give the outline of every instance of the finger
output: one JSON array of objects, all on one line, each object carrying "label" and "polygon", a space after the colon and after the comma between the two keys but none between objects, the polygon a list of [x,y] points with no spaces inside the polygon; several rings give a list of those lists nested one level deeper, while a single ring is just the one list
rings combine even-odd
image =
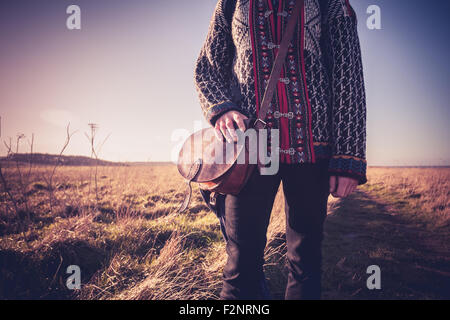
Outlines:
[{"label": "finger", "polygon": [[350,183],[350,181],[345,177],[340,177],[339,179],[339,183],[342,187],[340,192],[341,192],[340,196],[343,198],[347,197],[349,189]]},{"label": "finger", "polygon": [[231,118],[227,118],[225,122],[226,124],[227,129],[233,141],[237,141],[237,135],[235,129],[233,120]]},{"label": "finger", "polygon": [[347,186],[347,184],[346,180],[341,177],[338,177],[338,184],[337,193],[339,197],[344,197]]},{"label": "finger", "polygon": [[246,128],[245,129],[245,125],[243,121],[243,117],[237,116],[235,116],[234,119],[239,129],[243,132],[245,132]]},{"label": "finger", "polygon": [[331,193],[334,198],[338,198],[340,197],[338,193],[338,191],[337,193],[339,183],[338,178],[337,176],[334,176],[334,180],[335,182],[333,184],[334,189]]},{"label": "finger", "polygon": [[344,198],[345,197],[347,197],[352,193],[353,183],[349,182],[348,181],[347,186],[345,192]]},{"label": "finger", "polygon": [[226,125],[224,121],[220,123],[220,129],[223,135],[227,141],[227,142],[231,143],[233,140],[229,133]]},{"label": "finger", "polygon": [[358,185],[357,181],[353,186],[351,192],[351,193],[355,192],[356,188],[357,190]]},{"label": "finger", "polygon": [[226,140],[228,140],[227,133],[228,135],[227,131],[226,126],[224,121],[221,121],[219,124],[219,128],[222,135]]},{"label": "finger", "polygon": [[223,141],[224,140],[224,136],[222,134],[221,130],[220,130],[218,125],[213,129],[215,129],[214,132],[216,137],[219,141]]},{"label": "finger", "polygon": [[330,176],[330,193],[334,193],[336,190],[336,176]]}]

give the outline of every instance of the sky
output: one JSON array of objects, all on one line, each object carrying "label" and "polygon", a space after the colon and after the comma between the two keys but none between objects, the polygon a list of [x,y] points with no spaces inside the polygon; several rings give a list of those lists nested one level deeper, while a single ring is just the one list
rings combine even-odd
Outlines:
[{"label": "sky", "polygon": [[[59,153],[65,139],[66,126],[70,121],[70,129],[75,132],[65,154],[90,155],[90,146],[85,134],[89,132],[88,122],[98,124],[98,142],[108,137],[100,152],[100,158],[115,161],[171,161],[184,135],[208,124],[203,119],[193,80],[194,65],[205,37],[216,0],[90,0],[2,0],[0,4],[0,96],[1,140],[15,139],[19,132],[27,137],[21,146],[20,152],[27,152],[29,147],[26,141],[34,133],[34,152]],[[367,96],[367,165],[450,165],[450,132],[448,125],[450,119],[449,58],[450,51],[448,37],[450,4],[449,0],[435,0],[428,2],[413,0],[351,0],[359,21],[358,27],[362,50]],[[81,8],[81,30],[68,30],[66,26],[67,6],[75,4]],[[378,5],[381,10],[382,30],[369,30],[365,24],[369,15],[366,11],[370,5]],[[7,153],[3,142],[0,146],[0,155]]]}]

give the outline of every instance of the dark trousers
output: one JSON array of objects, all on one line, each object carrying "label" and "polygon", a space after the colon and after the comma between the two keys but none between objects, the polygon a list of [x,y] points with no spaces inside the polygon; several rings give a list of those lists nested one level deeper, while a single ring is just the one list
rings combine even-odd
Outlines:
[{"label": "dark trousers", "polygon": [[261,299],[265,297],[261,279],[263,275],[264,251],[266,244],[266,233],[275,197],[282,180],[285,199],[288,281],[285,295],[285,299],[320,299],[321,291],[321,244],[323,237],[323,224],[326,216],[329,191],[328,160],[319,160],[314,164],[307,164],[295,165],[281,164],[277,175],[269,176],[261,176],[258,170],[255,171],[242,191],[237,196],[229,195],[225,197],[225,207],[223,220],[228,238],[226,248],[228,259],[223,272],[223,287],[221,293],[221,299]]}]

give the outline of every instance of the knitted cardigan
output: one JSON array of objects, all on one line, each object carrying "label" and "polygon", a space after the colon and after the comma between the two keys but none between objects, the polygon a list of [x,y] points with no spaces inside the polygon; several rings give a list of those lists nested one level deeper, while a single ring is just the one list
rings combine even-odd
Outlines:
[{"label": "knitted cardigan", "polygon": [[[317,159],[329,159],[329,170],[331,174],[356,178],[359,184],[366,184],[366,104],[361,53],[357,29],[357,19],[354,11],[347,0],[305,0],[296,30],[266,119],[268,130],[280,129],[280,160],[284,163],[315,163]],[[213,125],[220,116],[231,110],[236,110],[250,117],[256,117],[282,37],[286,23],[295,4],[294,0],[219,0],[211,20],[209,30],[195,67],[195,82],[202,109],[207,120]],[[269,151],[271,144],[269,132]]]}]

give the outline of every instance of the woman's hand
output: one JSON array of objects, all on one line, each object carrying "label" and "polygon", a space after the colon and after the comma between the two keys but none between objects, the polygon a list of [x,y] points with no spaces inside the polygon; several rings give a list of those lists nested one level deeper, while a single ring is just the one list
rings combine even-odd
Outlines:
[{"label": "woman's hand", "polygon": [[349,177],[339,176],[331,176],[330,179],[330,193],[336,198],[344,198],[348,196],[352,193],[353,193],[356,188],[358,185],[358,180]]},{"label": "woman's hand", "polygon": [[235,123],[239,129],[243,132],[247,129],[245,127],[244,120],[248,118],[241,113],[233,110],[228,112],[223,115],[216,121],[215,126],[215,133],[218,140],[223,141],[223,136],[229,143],[233,142],[237,142],[238,138],[235,128]]}]

